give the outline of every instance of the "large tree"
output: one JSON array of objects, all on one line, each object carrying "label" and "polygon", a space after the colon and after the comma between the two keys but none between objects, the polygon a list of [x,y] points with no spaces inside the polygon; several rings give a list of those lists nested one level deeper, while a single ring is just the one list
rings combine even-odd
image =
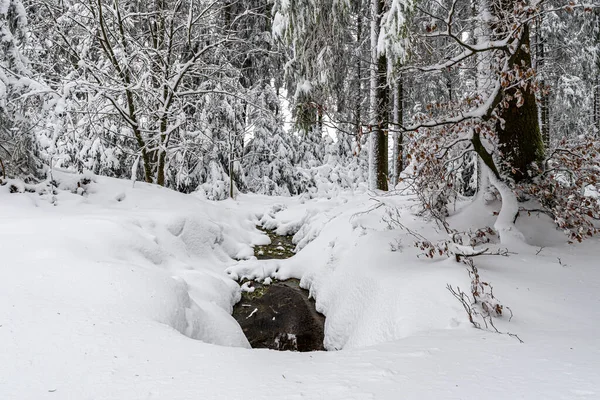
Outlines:
[{"label": "large tree", "polygon": [[385,53],[378,45],[383,15],[386,11],[384,0],[371,0],[371,55],[370,98],[371,99],[369,129],[368,128],[370,150],[369,155],[369,185],[370,189],[388,190],[388,145],[389,119],[389,95],[390,91],[387,78],[388,59]]},{"label": "large tree", "polygon": [[500,71],[500,82],[503,89],[496,95],[496,99],[500,101],[497,112],[496,130],[503,166],[507,171],[507,175],[517,182],[529,177],[528,172],[532,170],[532,164],[540,163],[544,157],[544,145],[541,134],[534,86],[535,82],[530,79],[535,73],[532,68],[530,38],[530,22],[522,18],[523,14],[520,10],[521,5],[509,0],[493,0],[491,4],[491,9],[495,19],[492,25],[492,34],[493,38],[502,40],[512,33],[514,37],[510,46],[502,50],[505,59],[503,67]]},{"label": "large tree", "polygon": [[[240,95],[238,71],[224,59],[225,44],[233,41],[230,30],[219,28],[222,6],[217,2],[158,1],[148,2],[132,2],[115,0],[73,1],[59,5],[51,0],[46,0],[45,8],[39,7],[49,21],[56,20],[56,24],[49,24],[49,35],[55,46],[68,56],[71,80],[77,80],[77,86],[66,94],[71,105],[84,98],[95,98],[96,102],[85,104],[86,113],[104,120],[108,117],[113,121],[118,134],[131,137],[126,144],[140,160],[145,181],[164,185],[168,176],[167,169],[178,153],[187,152],[180,145],[188,143],[187,136],[197,128],[195,121],[198,102],[204,95],[213,93]],[[62,86],[61,79],[56,79],[58,88]],[[73,106],[79,111],[84,111],[80,106]]]}]

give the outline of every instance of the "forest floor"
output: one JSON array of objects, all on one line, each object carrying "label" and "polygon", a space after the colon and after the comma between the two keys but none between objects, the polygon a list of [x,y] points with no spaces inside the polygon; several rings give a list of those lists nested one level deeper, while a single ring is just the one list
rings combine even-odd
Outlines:
[{"label": "forest floor", "polygon": [[[473,328],[462,306],[446,288],[447,284],[469,291],[470,279],[464,265],[448,258],[427,259],[415,245],[414,233],[435,241],[445,237],[435,225],[415,215],[415,199],[409,196],[379,196],[345,193],[314,199],[241,195],[235,200],[216,202],[141,183],[91,176],[91,181],[56,171],[57,193],[29,193],[16,181],[0,188],[0,400],[76,399],[162,399],[166,400],[207,399],[599,399],[600,393],[600,242],[597,238],[572,246],[544,215],[521,216],[516,223],[527,242],[510,245],[508,257],[488,256],[474,258],[482,280],[492,283],[494,294],[514,315],[495,319],[498,330],[516,334],[524,343],[511,336]],[[326,316],[324,346],[330,351],[305,353],[252,349],[231,314],[232,307],[240,298],[239,279],[267,279],[297,278],[316,300],[316,308]],[[252,248],[270,241],[257,225],[285,234],[293,233],[298,252],[290,259],[256,260]],[[497,204],[468,206],[455,212],[450,222],[462,230],[492,225]],[[492,251],[503,247],[492,243]]]}]

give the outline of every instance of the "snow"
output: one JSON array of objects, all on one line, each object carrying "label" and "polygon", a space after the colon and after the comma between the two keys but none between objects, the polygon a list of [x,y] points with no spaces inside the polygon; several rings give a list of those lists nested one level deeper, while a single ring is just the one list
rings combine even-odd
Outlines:
[{"label": "snow", "polygon": [[[366,193],[341,192],[330,199],[241,195],[235,200],[212,202],[194,194],[184,195],[148,184],[86,175],[92,181],[84,184],[81,176],[53,171],[59,187],[55,193],[25,184],[16,188],[24,193],[10,193],[11,183],[0,187],[0,251],[2,255],[0,287],[0,399],[9,399],[215,399],[455,399],[481,397],[488,399],[592,399],[600,397],[600,342],[597,337],[600,310],[600,271],[597,267],[599,239],[570,246],[545,216],[521,215],[515,224],[525,242],[501,244],[515,254],[505,257],[475,257],[482,280],[492,283],[495,296],[515,313],[510,323],[507,315],[494,321],[499,330],[518,334],[524,345],[511,337],[472,328],[461,305],[446,290],[447,283],[467,290],[471,283],[463,265],[446,258],[431,260],[421,257],[408,228],[434,241],[446,238],[435,225],[414,215],[411,196],[383,196],[372,198]],[[242,277],[263,280],[298,278],[316,300],[317,308],[326,315],[325,345],[329,352],[299,353],[249,349],[239,326],[230,314],[242,291],[234,280]],[[250,246],[269,240],[254,226],[264,220],[281,233],[293,233],[298,253],[288,260],[255,260]],[[500,204],[480,201],[460,209],[449,221],[459,229],[495,223]],[[386,216],[389,207],[397,207],[406,230],[393,224]]]},{"label": "snow", "polygon": [[515,240],[518,244],[523,241],[524,237],[515,226],[513,221],[516,217],[519,210],[519,205],[515,194],[505,183],[500,180],[488,169],[487,172],[488,178],[490,182],[499,192],[502,200],[502,206],[498,214],[498,217],[494,225],[496,230],[500,236],[502,243],[506,245],[510,243],[515,244]]}]

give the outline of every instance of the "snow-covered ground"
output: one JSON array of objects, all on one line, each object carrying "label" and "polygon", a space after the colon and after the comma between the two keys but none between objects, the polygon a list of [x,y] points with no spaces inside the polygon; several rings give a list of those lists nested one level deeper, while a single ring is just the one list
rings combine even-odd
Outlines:
[{"label": "snow-covered ground", "polygon": [[[61,189],[55,193],[10,193],[10,184],[0,188],[0,399],[124,399],[510,399],[599,399],[600,395],[600,243],[597,239],[571,246],[549,221],[535,215],[519,217],[518,226],[529,244],[513,245],[510,257],[486,256],[475,259],[482,279],[493,284],[494,294],[515,313],[510,323],[506,317],[495,321],[499,330],[518,334],[524,344],[509,336],[473,329],[460,303],[446,290],[447,283],[467,290],[471,282],[464,266],[450,259],[423,259],[410,233],[388,222],[387,210],[397,208],[404,226],[433,240],[444,236],[434,226],[413,215],[413,199],[407,196],[338,195],[331,199],[282,198],[244,195],[233,201],[214,202],[141,183],[97,177],[90,184],[77,186],[80,176],[56,173]],[[230,313],[239,296],[239,285],[232,279],[245,276],[259,279],[297,277],[316,299],[317,308],[327,316],[325,346],[335,352],[302,353],[252,350]],[[251,245],[264,244],[267,237],[254,228],[260,222],[283,233],[296,232],[299,253],[289,260],[235,260],[252,257]],[[477,205],[466,208],[451,218],[453,224],[465,229],[475,221],[493,226],[493,207]]]}]

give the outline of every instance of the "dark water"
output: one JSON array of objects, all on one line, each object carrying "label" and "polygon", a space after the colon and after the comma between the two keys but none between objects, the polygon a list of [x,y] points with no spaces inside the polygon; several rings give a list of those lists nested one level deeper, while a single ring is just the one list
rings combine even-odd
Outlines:
[{"label": "dark water", "polygon": [[307,290],[300,289],[298,279],[288,279],[290,280],[272,282],[269,286],[253,281],[254,292],[244,292],[241,301],[234,307],[233,316],[237,320],[253,348],[267,348],[276,350],[309,351],[323,350],[324,328],[325,317],[316,311],[314,299],[309,299]]},{"label": "dark water", "polygon": [[[314,299],[309,298],[309,292],[300,288],[298,279],[290,279],[285,281],[272,281],[269,285],[258,282],[250,282],[255,291],[249,292],[242,292],[242,299],[234,307],[233,316],[240,325],[249,342],[253,348],[266,348],[278,350],[302,351],[300,352],[323,350],[324,328],[325,317],[316,311]],[[271,237],[271,244],[255,247],[255,254],[258,259],[287,259],[294,255],[295,246],[292,242],[292,236],[280,236],[271,231],[260,229]]]}]

